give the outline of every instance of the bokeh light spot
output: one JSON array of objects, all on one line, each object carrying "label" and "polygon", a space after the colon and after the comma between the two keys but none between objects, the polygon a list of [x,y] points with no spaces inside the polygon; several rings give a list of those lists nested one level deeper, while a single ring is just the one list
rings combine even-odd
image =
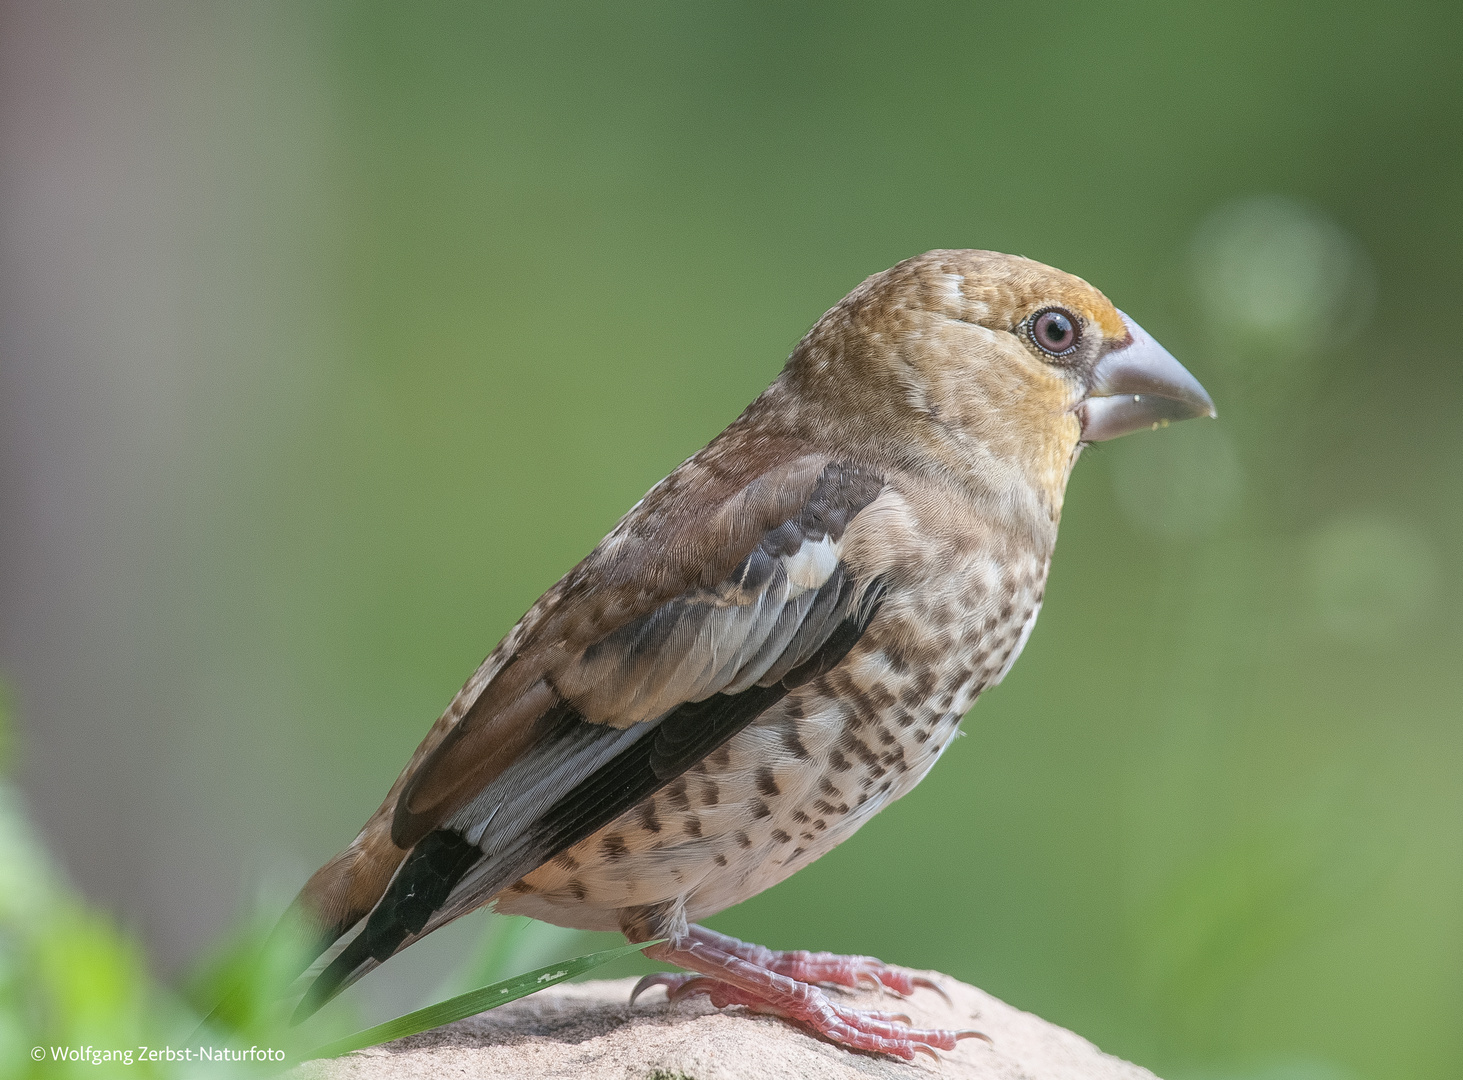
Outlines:
[{"label": "bokeh light spot", "polygon": [[1367,322],[1374,297],[1373,269],[1366,252],[1354,237],[1319,210],[1280,196],[1265,195],[1230,204],[1217,210],[1197,231],[1191,251],[1192,279],[1210,329],[1219,341],[1247,353],[1259,348],[1279,359],[1304,357],[1349,338]]},{"label": "bokeh light spot", "polygon": [[1396,638],[1426,615],[1438,580],[1438,563],[1430,541],[1419,530],[1405,522],[1385,516],[1346,516],[1330,522],[1311,536],[1306,553],[1313,608],[1319,626],[1330,636],[1357,644],[1373,645]]}]

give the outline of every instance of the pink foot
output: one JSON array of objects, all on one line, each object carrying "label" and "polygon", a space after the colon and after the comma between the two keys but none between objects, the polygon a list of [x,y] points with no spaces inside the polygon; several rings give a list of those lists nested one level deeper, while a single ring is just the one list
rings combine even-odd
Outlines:
[{"label": "pink foot", "polygon": [[916,988],[932,989],[949,1003],[949,997],[938,984],[927,978],[887,964],[874,957],[803,951],[776,951],[744,942],[692,924],[688,931],[692,939],[798,981],[816,984],[831,984],[852,988],[887,989],[904,996],[911,995]]},{"label": "pink foot", "polygon": [[951,1050],[963,1038],[989,1039],[979,1031],[914,1028],[905,1014],[850,1009],[833,1002],[816,986],[771,967],[773,963],[849,986],[857,986],[862,975],[886,987],[881,971],[896,972],[911,989],[920,983],[872,958],[800,953],[775,953],[692,926],[685,935],[645,950],[647,955],[699,973],[690,975],[655,974],[642,979],[631,994],[631,1002],[648,986],[664,985],[673,1001],[704,992],[716,1008],[738,1005],[791,1020],[830,1041],[854,1049],[889,1054],[911,1061],[917,1051],[936,1056],[936,1049]]}]

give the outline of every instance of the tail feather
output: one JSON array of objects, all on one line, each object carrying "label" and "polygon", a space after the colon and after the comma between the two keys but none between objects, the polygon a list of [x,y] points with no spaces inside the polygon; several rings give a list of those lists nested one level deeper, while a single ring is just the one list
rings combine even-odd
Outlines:
[{"label": "tail feather", "polygon": [[415,846],[368,917],[363,929],[311,984],[292,1016],[291,1024],[297,1024],[310,1016],[328,1001],[423,933],[437,912],[446,904],[455,886],[484,858],[482,850],[455,831],[440,829],[429,834]]}]

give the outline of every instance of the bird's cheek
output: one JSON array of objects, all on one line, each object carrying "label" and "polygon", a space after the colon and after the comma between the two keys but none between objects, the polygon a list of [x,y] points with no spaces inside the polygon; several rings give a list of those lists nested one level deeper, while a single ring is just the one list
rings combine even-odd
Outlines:
[{"label": "bird's cheek", "polygon": [[1081,423],[1075,412],[1069,408],[1054,427],[1053,435],[1048,444],[1044,467],[1043,482],[1059,511],[1065,488],[1079,451],[1082,432]]}]

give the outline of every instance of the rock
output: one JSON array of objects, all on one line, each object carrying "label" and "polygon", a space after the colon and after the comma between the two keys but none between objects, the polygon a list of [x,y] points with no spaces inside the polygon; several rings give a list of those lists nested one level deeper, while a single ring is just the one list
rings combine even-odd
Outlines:
[{"label": "rock", "polygon": [[951,996],[952,1005],[927,989],[891,1006],[889,997],[872,992],[839,997],[862,1007],[906,1012],[919,1026],[980,1029],[992,1038],[994,1046],[969,1038],[936,1061],[920,1054],[912,1064],[885,1057],[854,1053],[822,1041],[781,1020],[733,1008],[718,1013],[702,997],[670,1006],[658,990],[649,991],[632,1009],[627,1003],[634,979],[563,985],[436,1030],[332,1060],[305,1063],[294,1070],[295,1080],[391,1080],[420,1077],[563,1078],[582,1080],[848,1080],[852,1078],[912,1078],[925,1073],[951,1080],[1155,1080],[1150,1071],[1105,1054],[1081,1037],[945,976],[930,972]]}]

